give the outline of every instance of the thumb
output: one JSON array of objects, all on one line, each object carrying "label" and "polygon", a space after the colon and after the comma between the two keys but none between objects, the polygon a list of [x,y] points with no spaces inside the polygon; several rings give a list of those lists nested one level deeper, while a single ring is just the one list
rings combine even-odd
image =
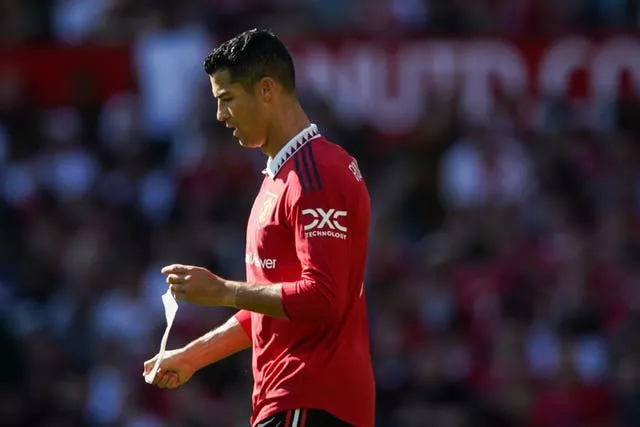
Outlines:
[{"label": "thumb", "polygon": [[144,362],[143,376],[149,373],[153,368],[156,362],[158,356],[157,355],[152,358]]},{"label": "thumb", "polygon": [[184,274],[191,270],[193,268],[190,266],[179,264],[173,264],[164,267],[160,270],[163,275],[172,274]]}]

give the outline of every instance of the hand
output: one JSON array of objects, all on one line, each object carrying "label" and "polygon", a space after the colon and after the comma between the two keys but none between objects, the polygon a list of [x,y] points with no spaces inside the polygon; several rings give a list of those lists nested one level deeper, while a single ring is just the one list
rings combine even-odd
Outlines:
[{"label": "hand", "polygon": [[[166,388],[173,389],[187,382],[197,370],[193,364],[189,360],[183,349],[178,349],[165,352],[164,357],[160,364],[152,384],[160,388]],[[154,367],[157,358],[157,354],[155,357],[145,362],[144,365],[143,376],[146,376]]]},{"label": "hand", "polygon": [[164,267],[161,271],[166,277],[166,281],[169,285],[176,299],[189,302],[194,304],[206,306],[229,306],[233,296],[233,291],[226,281],[204,268],[201,267],[176,264]]}]

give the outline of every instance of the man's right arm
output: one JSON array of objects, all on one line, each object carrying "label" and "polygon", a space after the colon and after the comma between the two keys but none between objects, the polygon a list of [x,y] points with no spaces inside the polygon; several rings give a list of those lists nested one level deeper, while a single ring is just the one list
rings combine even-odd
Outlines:
[{"label": "man's right arm", "polygon": [[184,354],[188,356],[189,361],[196,367],[196,370],[223,359],[245,349],[251,347],[251,339],[242,323],[242,319],[237,315],[232,317],[222,325],[188,344],[184,349]]},{"label": "man's right arm", "polygon": [[[183,348],[168,351],[160,364],[160,368],[154,378],[153,384],[160,388],[175,388],[187,382],[196,371],[208,365],[219,361],[251,346],[251,340],[250,336],[251,326],[250,314],[239,311],[224,324],[190,343]],[[147,375],[152,370],[158,355],[144,363],[143,375]]]}]

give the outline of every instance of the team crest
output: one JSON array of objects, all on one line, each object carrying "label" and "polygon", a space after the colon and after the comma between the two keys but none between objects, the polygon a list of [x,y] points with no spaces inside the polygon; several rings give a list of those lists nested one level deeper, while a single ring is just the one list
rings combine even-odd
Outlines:
[{"label": "team crest", "polygon": [[259,226],[263,226],[269,220],[273,211],[277,197],[278,196],[272,193],[267,193],[263,201],[263,202],[258,219]]}]

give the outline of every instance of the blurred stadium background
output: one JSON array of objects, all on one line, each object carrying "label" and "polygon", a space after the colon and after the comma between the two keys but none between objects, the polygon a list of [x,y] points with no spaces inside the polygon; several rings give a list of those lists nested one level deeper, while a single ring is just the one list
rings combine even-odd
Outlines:
[{"label": "blurred stadium background", "polygon": [[[0,425],[36,427],[232,427],[248,425],[251,378],[248,352],[205,369],[178,391],[160,391],[146,385],[141,376],[142,361],[156,353],[164,324],[160,295],[166,290],[158,268],[168,262],[198,263],[231,278],[244,278],[244,226],[265,158],[258,152],[244,151],[215,120],[215,106],[200,64],[205,54],[221,40],[254,26],[270,27],[284,37],[295,53],[301,96],[315,124],[358,157],[372,193],[374,216],[367,287],[372,325],[372,347],[378,386],[378,427],[640,427],[640,41],[635,0],[0,0]],[[179,347],[227,318],[229,310],[182,307],[169,342]]]}]

